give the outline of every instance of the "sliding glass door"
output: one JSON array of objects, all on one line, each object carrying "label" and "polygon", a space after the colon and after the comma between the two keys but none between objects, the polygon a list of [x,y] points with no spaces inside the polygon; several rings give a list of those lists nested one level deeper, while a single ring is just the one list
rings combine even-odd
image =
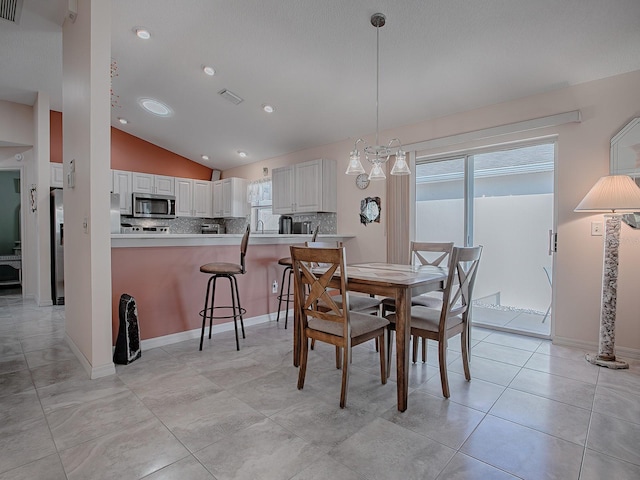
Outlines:
[{"label": "sliding glass door", "polygon": [[498,150],[476,151],[453,157],[433,158],[416,158],[416,241],[454,241],[456,245],[483,245],[483,255],[474,293],[473,324],[504,330],[520,331],[542,336],[550,336],[551,273],[552,259],[549,250],[549,231],[553,229],[553,186],[555,146],[552,142]]}]

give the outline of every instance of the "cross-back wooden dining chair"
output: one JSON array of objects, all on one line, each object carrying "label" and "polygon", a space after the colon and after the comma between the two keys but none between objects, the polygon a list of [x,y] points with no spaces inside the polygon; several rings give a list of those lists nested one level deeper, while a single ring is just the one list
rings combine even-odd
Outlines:
[{"label": "cross-back wooden dining chair", "polygon": [[[410,265],[417,265],[447,266],[454,247],[454,242],[419,242],[411,241],[410,248]],[[426,295],[420,295],[412,297],[412,305],[419,305],[436,308],[442,304],[441,294],[435,295],[431,292]],[[385,316],[390,312],[395,312],[395,299],[391,298],[386,298],[382,300],[382,315]],[[412,345],[413,347],[412,358],[413,363],[417,362],[418,338],[413,338]],[[426,363],[426,341],[422,341],[422,361]],[[441,288],[438,292],[442,292]]]},{"label": "cross-back wooden dining chair", "polygon": [[[438,341],[439,363],[443,395],[449,399],[450,394],[448,381],[446,355],[448,339],[461,333],[461,345],[463,366],[466,380],[471,380],[469,365],[469,316],[473,290],[482,250],[482,246],[476,247],[454,247],[449,264],[448,278],[443,292],[442,307],[438,309],[417,305],[411,307],[411,334],[422,338],[424,343],[428,339]],[[395,323],[395,313],[387,316],[391,330]],[[391,346],[389,334],[389,352]]]},{"label": "cross-back wooden dining chair", "polygon": [[[381,381],[384,385],[387,379],[386,366],[387,362],[385,350],[388,321],[380,316],[360,313],[349,310],[350,298],[347,288],[347,275],[344,247],[336,248],[315,248],[290,246],[294,275],[294,306],[300,327],[301,347],[299,372],[297,388],[303,390],[306,373],[309,344],[309,338],[331,344],[342,350],[342,379],[340,399],[340,408],[346,405],[351,347],[378,337],[380,346],[380,365]],[[342,300],[341,304],[336,304],[329,285],[335,274],[339,274],[338,286],[332,286],[338,290]]]},{"label": "cross-back wooden dining chair", "polygon": [[[376,315],[380,314],[380,307],[382,300],[377,298],[374,295],[368,296],[353,294],[350,297],[350,302],[349,306],[350,310],[362,313],[366,313]],[[315,241],[305,242],[305,246],[312,248],[330,248],[343,247],[342,242],[334,241],[335,242],[325,241],[323,242]],[[341,295],[335,294],[333,297],[334,301],[339,305],[341,305],[342,299]],[[340,355],[338,350],[336,356],[337,368],[339,368]],[[376,339],[376,351],[379,352],[379,343]],[[315,342],[312,339],[311,348],[313,350],[315,346]]]}]

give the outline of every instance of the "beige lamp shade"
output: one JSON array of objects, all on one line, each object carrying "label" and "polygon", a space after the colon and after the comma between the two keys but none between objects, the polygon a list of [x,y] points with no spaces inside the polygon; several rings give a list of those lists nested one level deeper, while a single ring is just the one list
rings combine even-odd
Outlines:
[{"label": "beige lamp shade", "polygon": [[575,209],[576,212],[633,212],[640,211],[640,189],[631,177],[624,175],[612,175],[601,177],[594,185]]}]

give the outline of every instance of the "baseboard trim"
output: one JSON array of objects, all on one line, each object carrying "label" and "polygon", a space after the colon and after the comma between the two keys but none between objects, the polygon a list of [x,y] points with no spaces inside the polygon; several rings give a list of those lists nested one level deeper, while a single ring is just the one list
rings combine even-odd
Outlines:
[{"label": "baseboard trim", "polygon": [[[191,330],[154,338],[142,340],[141,345],[143,351],[146,350],[169,345],[189,340],[199,339],[201,334],[201,328]],[[244,319],[244,323],[245,327],[262,324],[276,319],[276,314],[265,314],[255,317]],[[216,334],[233,330],[234,326],[233,322],[227,322],[222,324],[213,325],[212,334]],[[291,309],[288,314],[293,315],[293,311]],[[206,331],[208,333],[208,326]]]},{"label": "baseboard trim", "polygon": [[[589,353],[594,353],[598,351],[598,343],[588,342],[562,337],[556,336],[553,339],[553,344],[577,348],[584,350]],[[640,360],[640,350],[632,348],[615,346],[615,355],[624,358],[628,358]]]},{"label": "baseboard trim", "polygon": [[69,336],[65,332],[65,341],[79,361],[82,366],[92,380],[95,379],[112,375],[116,373],[115,366],[112,362],[99,366],[93,367],[84,355]]}]

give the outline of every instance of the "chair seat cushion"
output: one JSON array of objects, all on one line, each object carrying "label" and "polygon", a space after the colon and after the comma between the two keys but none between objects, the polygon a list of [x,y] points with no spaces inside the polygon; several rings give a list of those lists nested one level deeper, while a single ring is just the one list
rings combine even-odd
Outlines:
[{"label": "chair seat cushion", "polygon": [[[384,327],[388,325],[389,321],[382,317],[375,315],[371,315],[350,311],[349,316],[351,324],[351,337],[357,337],[364,334]],[[309,317],[308,324],[309,328],[336,336],[343,337],[343,324],[340,322],[336,322]]]},{"label": "chair seat cushion", "polygon": [[[354,311],[359,312],[365,310],[373,310],[378,308],[381,302],[381,300],[374,297],[359,295],[349,294],[349,307],[350,311]],[[337,305],[341,307],[342,303],[342,295],[338,295],[333,298]]]},{"label": "chair seat cushion", "polygon": [[[418,305],[433,308],[441,308],[442,304],[441,293],[439,293],[440,297],[437,297],[438,293],[429,293],[427,294],[419,295],[412,297],[412,305]],[[395,309],[395,298],[385,298],[382,300],[382,304],[389,309]]]},{"label": "chair seat cushion", "polygon": [[278,264],[284,266],[292,266],[292,261],[291,257],[285,257],[278,260]]},{"label": "chair seat cushion", "polygon": [[[438,332],[439,326],[441,311],[439,308],[432,308],[421,306],[413,306],[411,310],[411,328],[413,328],[433,332]],[[448,329],[463,322],[460,315],[451,317],[447,320],[446,328]],[[394,313],[386,316],[390,323],[396,323],[396,314]]]},{"label": "chair seat cushion", "polygon": [[433,308],[440,310],[442,306],[442,295],[440,292],[439,296],[433,293],[429,294],[419,295],[412,297],[412,305],[417,306],[421,306]]},{"label": "chair seat cushion", "polygon": [[216,262],[203,265],[200,268],[200,272],[214,275],[217,274],[242,274],[242,269],[241,265],[237,264],[220,262]]},{"label": "chair seat cushion", "polygon": [[[376,312],[382,300],[376,298],[367,296],[350,294],[349,297],[350,311],[372,313]],[[332,298],[338,307],[342,308],[342,295],[333,295]],[[321,299],[320,306],[324,305],[324,303]]]}]

